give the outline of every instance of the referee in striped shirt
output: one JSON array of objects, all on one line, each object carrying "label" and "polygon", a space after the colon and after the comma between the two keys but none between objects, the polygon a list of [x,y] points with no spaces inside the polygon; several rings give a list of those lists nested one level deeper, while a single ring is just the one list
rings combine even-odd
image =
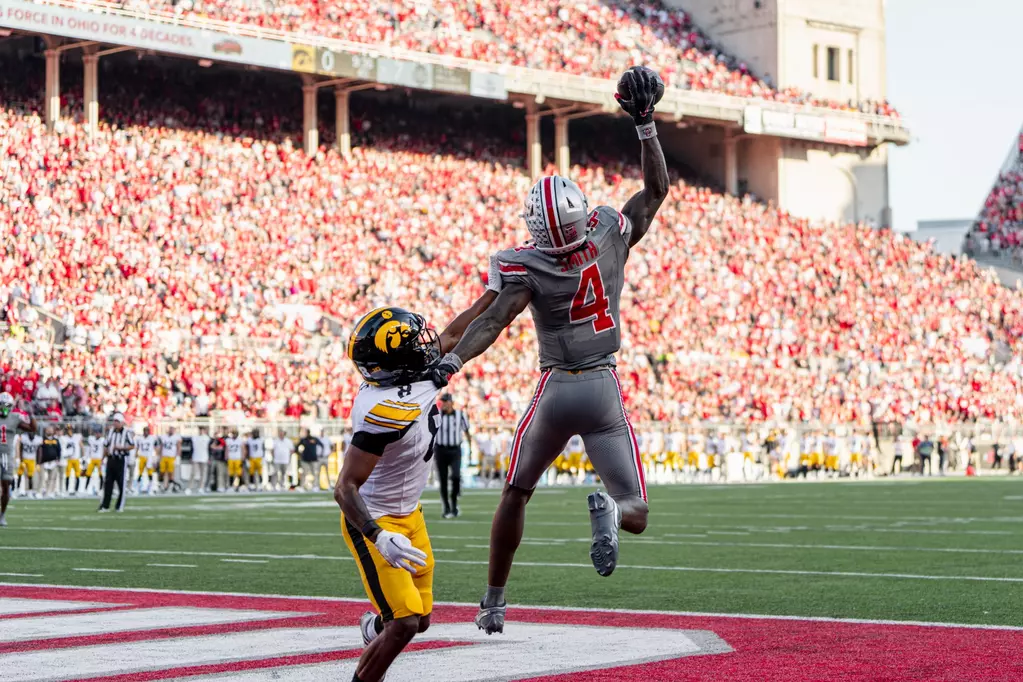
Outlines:
[{"label": "referee in striped shirt", "polygon": [[133,432],[125,426],[125,420],[124,415],[118,412],[113,415],[113,428],[107,435],[105,440],[106,462],[103,497],[98,512],[110,512],[114,483],[118,485],[119,490],[116,511],[120,512],[124,510],[125,494],[125,479],[128,461],[135,448],[135,441]]},{"label": "referee in striped shirt", "polygon": [[[458,499],[460,494],[461,446],[463,439],[471,446],[471,438],[468,419],[463,411],[454,409],[451,394],[446,393],[441,396],[441,408],[435,446],[435,451],[443,510],[443,518],[448,519],[459,516]],[[450,495],[448,486],[450,480]]]}]

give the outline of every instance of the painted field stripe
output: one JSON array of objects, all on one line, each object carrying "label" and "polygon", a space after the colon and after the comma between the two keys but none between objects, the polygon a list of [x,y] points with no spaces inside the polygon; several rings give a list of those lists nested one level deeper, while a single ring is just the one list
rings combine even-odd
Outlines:
[{"label": "painted field stripe", "polygon": [[32,599],[10,598],[0,598],[0,616],[4,616],[26,614],[84,610],[98,608],[107,608],[119,605],[99,602],[80,602],[65,600]]},{"label": "painted field stripe", "polygon": [[[595,613],[691,617],[750,619],[880,625],[1019,631],[1023,633],[1023,626],[907,620],[869,619],[773,614],[727,613],[688,611],[626,609],[598,609],[583,607],[540,605],[515,605],[520,609],[549,612]],[[155,594],[171,596],[178,595],[213,596],[249,600],[253,599],[282,600],[302,602],[313,602],[309,608],[315,608],[315,603],[368,604],[365,598],[325,596],[288,595],[276,593],[264,594],[218,591],[173,590],[154,588],[121,588],[84,585],[33,584],[0,582],[0,586],[29,591],[51,590],[60,591],[73,590],[77,594],[104,593],[150,595]],[[478,609],[478,603],[438,601],[435,605]],[[292,615],[303,616],[302,612]]]},{"label": "painted field stripe", "polygon": [[298,614],[255,610],[219,609],[180,607],[160,607],[156,608],[127,609],[81,614],[64,614],[57,616],[28,617],[8,621],[0,619],[0,642],[20,642],[32,640],[78,637],[115,632],[125,632],[270,620],[293,617]]},{"label": "painted field stripe", "polygon": [[181,568],[197,568],[197,565],[191,564],[182,564],[160,563],[148,563],[146,567],[158,567]]},{"label": "painted field stripe", "polygon": [[83,567],[78,567],[70,569],[74,571],[87,572],[116,573],[121,573],[125,571],[121,569],[94,568]]},{"label": "painted field stripe", "polygon": [[42,577],[45,575],[43,574],[18,573],[14,572],[0,572],[0,576],[15,577]]},{"label": "painted field stripe", "polygon": [[[1007,577],[952,575],[934,575],[832,571],[817,571],[716,567],[635,565],[619,564],[617,569],[684,572],[797,575],[831,577],[849,577],[895,579],[968,581],[1010,583],[1023,583],[1023,577]],[[38,551],[131,554],[155,554],[197,556],[221,556],[295,560],[352,561],[349,556],[247,554],[158,550],[136,550],[42,547],[0,547],[0,551]],[[516,562],[516,565],[536,567],[592,569],[592,563],[558,562]],[[446,559],[445,563],[465,565],[489,565],[487,561]]]},{"label": "painted field stripe", "polygon": [[261,559],[256,560],[250,559],[237,559],[225,558],[220,560],[223,562],[236,563],[265,564],[267,564],[269,560]]}]

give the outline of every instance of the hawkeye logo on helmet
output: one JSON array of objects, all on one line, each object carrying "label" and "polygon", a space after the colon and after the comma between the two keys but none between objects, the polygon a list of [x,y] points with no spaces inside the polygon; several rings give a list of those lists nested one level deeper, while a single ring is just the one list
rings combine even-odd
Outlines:
[{"label": "hawkeye logo on helmet", "polygon": [[[391,320],[381,325],[374,335],[374,344],[378,350],[387,354],[389,350],[398,348],[403,338],[412,331],[408,324],[397,320]],[[392,316],[390,311],[384,311],[382,317],[389,318]]]}]

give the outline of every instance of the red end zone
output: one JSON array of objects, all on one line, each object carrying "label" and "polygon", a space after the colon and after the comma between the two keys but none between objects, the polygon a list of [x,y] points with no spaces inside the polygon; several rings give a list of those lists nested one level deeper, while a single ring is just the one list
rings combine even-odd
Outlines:
[{"label": "red end zone", "polygon": [[[439,606],[433,617],[434,628],[405,655],[408,666],[415,660],[421,679],[448,680],[457,668],[466,680],[528,679],[549,682],[600,682],[712,680],[863,681],[1023,680],[1023,630],[782,619],[519,608],[510,609],[506,636],[483,639],[470,624],[476,608],[465,606]],[[281,680],[324,679],[325,670],[336,674],[360,654],[356,621],[367,605],[358,601],[13,585],[1,585],[0,598],[0,678],[7,680],[62,679],[126,682],[130,680],[203,679],[213,674],[229,680],[261,671]],[[637,642],[635,652],[623,647],[617,665],[599,642],[600,636]],[[592,648],[574,644],[559,653],[556,641],[573,642],[581,633]],[[540,675],[517,675],[518,664],[548,671]],[[104,663],[103,651],[112,648],[123,654],[115,663]],[[585,662],[602,654],[605,660],[597,666]],[[393,676],[397,682],[406,677],[398,669]],[[536,636],[517,642],[529,630]],[[305,647],[295,649],[288,636]]]}]

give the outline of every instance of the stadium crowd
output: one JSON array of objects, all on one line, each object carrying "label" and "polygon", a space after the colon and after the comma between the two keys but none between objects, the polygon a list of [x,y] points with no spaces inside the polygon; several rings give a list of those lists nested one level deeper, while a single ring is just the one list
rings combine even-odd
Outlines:
[{"label": "stadium crowd", "polygon": [[[35,87],[7,81],[0,111],[0,224],[5,231],[0,262],[0,318],[8,322],[0,352],[0,384],[44,412],[75,414],[124,412],[134,419],[183,418],[229,409],[240,415],[345,417],[358,380],[343,351],[347,329],[364,311],[381,304],[405,304],[440,326],[479,295],[489,253],[524,238],[518,211],[531,181],[522,173],[520,141],[491,137],[499,113],[418,109],[422,104],[393,95],[357,98],[352,118],[357,143],[350,161],[326,147],[310,160],[287,136],[301,128],[296,115],[267,89],[249,88],[233,74],[227,81],[181,81],[195,76],[149,70],[145,78],[106,78],[101,133],[91,142],[77,120],[63,119],[54,135],[45,132]],[[1023,299],[969,261],[945,258],[895,233],[852,225],[813,224],[746,197],[736,198],[677,179],[652,234],[632,256],[623,306],[622,378],[635,420],[948,422],[1023,416],[1020,353],[1023,343]],[[524,315],[495,347],[456,380],[475,421],[513,421],[532,394],[536,359],[532,322]],[[619,206],[639,188],[634,145],[593,152],[578,135],[574,178],[596,204]],[[81,112],[78,89],[65,91],[65,111]],[[44,333],[57,319],[68,338],[57,345]]]},{"label": "stadium crowd", "polygon": [[1015,161],[1007,170],[999,175],[965,241],[965,249],[970,252],[1006,255],[1019,267],[1023,267],[1023,132],[1018,137],[1018,145]]},{"label": "stadium crowd", "polygon": [[750,72],[747,65],[725,53],[695,26],[689,13],[654,0],[591,0],[551,3],[540,0],[481,0],[433,3],[411,0],[392,2],[349,0],[326,3],[304,0],[272,3],[250,2],[246,0],[125,0],[119,4],[131,8],[167,12],[177,16],[198,16],[350,41],[578,75],[613,78],[633,64],[646,64],[658,71],[668,85],[680,88],[897,117],[898,113],[887,101],[850,103],[819,98],[795,88],[778,89]]}]

